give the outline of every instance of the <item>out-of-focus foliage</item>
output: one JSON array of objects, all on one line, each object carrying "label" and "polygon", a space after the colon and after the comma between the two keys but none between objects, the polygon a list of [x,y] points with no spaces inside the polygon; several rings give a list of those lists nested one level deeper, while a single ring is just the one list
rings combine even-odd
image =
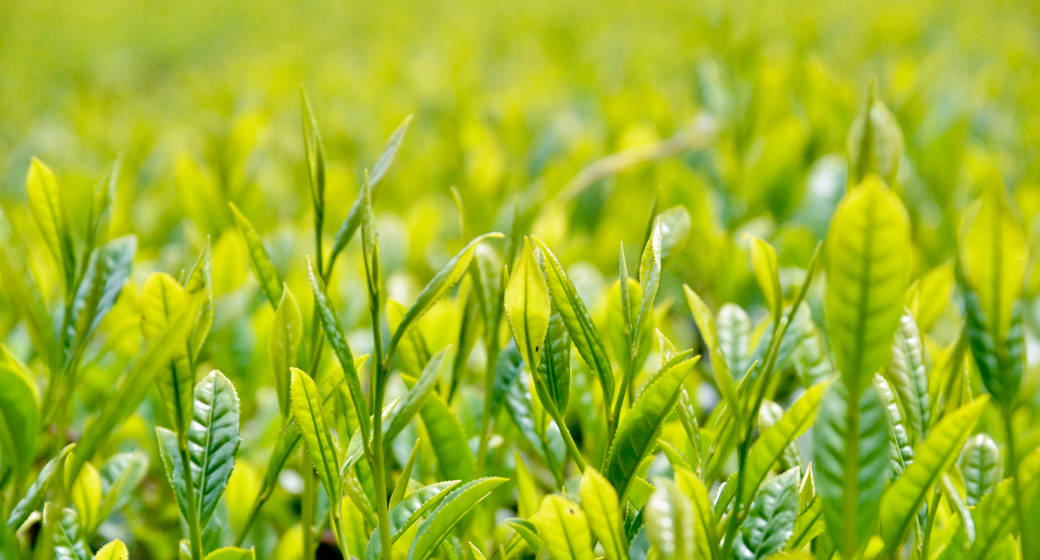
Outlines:
[{"label": "out-of-focus foliage", "polygon": [[1040,555],[1040,538],[1022,525],[1040,514],[1040,110],[1040,6],[1024,1],[687,2],[273,2],[0,1],[0,469],[1,557],[21,558],[52,549],[60,558],[300,558],[301,549],[371,558],[454,557],[761,558],[774,554],[986,558]]}]

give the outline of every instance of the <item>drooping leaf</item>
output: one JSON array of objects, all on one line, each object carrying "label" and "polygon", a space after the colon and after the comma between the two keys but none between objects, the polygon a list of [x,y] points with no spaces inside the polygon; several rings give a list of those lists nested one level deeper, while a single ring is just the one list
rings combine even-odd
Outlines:
[{"label": "drooping leaf", "polygon": [[694,508],[689,498],[673,483],[666,479],[659,479],[654,481],[656,489],[650,497],[644,509],[644,520],[648,538],[664,559],[673,560],[693,558],[695,546],[695,531]]},{"label": "drooping leaf", "polygon": [[474,480],[460,486],[448,495],[419,527],[416,540],[413,542],[408,554],[408,560],[425,560],[431,556],[442,542],[467,513],[488,496],[493,490],[508,480],[503,478],[490,477]]},{"label": "drooping leaf", "polygon": [[551,312],[549,293],[545,278],[535,256],[533,246],[529,240],[525,240],[515,269],[511,274],[505,289],[504,308],[511,327],[514,339],[531,372],[536,372],[540,363],[548,329]]},{"label": "drooping leaf", "polygon": [[766,558],[780,551],[793,533],[798,509],[798,494],[800,479],[800,469],[795,468],[785,472],[766,483],[753,501],[747,518],[741,526],[735,550],[738,557],[744,560],[758,560]]},{"label": "drooping leaf", "polygon": [[964,481],[967,506],[975,506],[985,496],[991,492],[1003,477],[1003,468],[1000,451],[995,441],[986,434],[978,434],[968,439],[960,455],[959,465]]},{"label": "drooping leaf", "polygon": [[300,430],[307,453],[330,499],[338,500],[341,495],[341,481],[339,475],[343,455],[340,444],[329,428],[329,422],[316,384],[307,374],[295,368],[291,369],[291,407],[292,413]]},{"label": "drooping leaf", "polygon": [[249,221],[241,212],[233,202],[228,202],[236,225],[243,238],[247,249],[249,263],[254,275],[272,308],[277,308],[282,297],[283,284],[278,271],[274,265],[261,239]]},{"label": "drooping leaf", "polygon": [[844,383],[854,398],[869,383],[874,373],[888,361],[895,332],[903,309],[902,298],[907,286],[911,253],[909,222],[903,205],[879,178],[872,176],[867,178],[844,197],[833,217],[827,239],[827,288],[825,300],[825,310],[828,328],[837,367]]},{"label": "drooping leaf", "polygon": [[651,448],[664,421],[678,400],[683,380],[699,358],[682,354],[669,362],[649,381],[620,424],[608,451],[604,466],[604,474],[621,496],[625,496],[637,468]]},{"label": "drooping leaf", "polygon": [[285,286],[272,323],[268,340],[268,355],[274,375],[275,385],[283,418],[288,418],[290,405],[289,389],[291,376],[290,368],[296,366],[297,354],[302,337],[302,316],[296,300],[291,291]]},{"label": "drooping leaf", "polygon": [[596,375],[605,395],[613,395],[615,390],[613,374],[603,341],[597,330],[585,305],[560,263],[544,243],[535,238],[531,237],[542,253],[548,287],[552,298],[580,355],[586,364]]},{"label": "drooping leaf", "polygon": [[592,532],[603,547],[605,557],[609,560],[624,560],[627,556],[628,547],[623,528],[618,502],[618,496],[608,481],[597,471],[591,467],[584,470],[579,492],[581,500],[581,506],[588,520]]},{"label": "drooping leaf", "polygon": [[842,557],[851,558],[859,553],[876,526],[880,511],[879,503],[888,478],[888,428],[885,407],[873,385],[867,385],[860,396],[852,397],[842,381],[836,381],[826,390],[822,399],[813,437],[815,479],[829,533]]},{"label": "drooping leaf", "polygon": [[915,460],[884,493],[881,504],[881,531],[888,551],[893,554],[899,546],[902,537],[911,525],[913,518],[918,512],[927,495],[940,481],[941,477],[953,464],[984,409],[987,399],[982,397],[944,417],[915,451]]},{"label": "drooping leaf", "polygon": [[581,508],[564,497],[557,495],[548,495],[543,500],[539,509],[530,520],[535,526],[544,549],[552,560],[593,560],[592,541],[587,519]]}]

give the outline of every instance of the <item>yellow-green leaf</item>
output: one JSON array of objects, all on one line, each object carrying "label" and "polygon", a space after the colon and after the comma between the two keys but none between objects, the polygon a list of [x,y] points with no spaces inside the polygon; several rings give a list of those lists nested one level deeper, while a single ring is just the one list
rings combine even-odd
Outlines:
[{"label": "yellow-green leaf", "polygon": [[590,524],[592,532],[602,545],[607,560],[626,560],[628,548],[618,503],[618,497],[612,486],[598,471],[590,467],[584,470],[579,492],[582,508]]},{"label": "yellow-green leaf", "polygon": [[118,539],[110,542],[105,545],[95,553],[92,560],[129,560],[129,553],[124,543]]},{"label": "yellow-green leaf", "polygon": [[58,266],[67,288],[71,287],[75,273],[75,254],[71,235],[62,205],[59,188],[55,175],[47,165],[34,157],[31,162],[26,181],[27,195],[29,210]]},{"label": "yellow-green leaf", "polygon": [[587,519],[581,508],[561,495],[549,495],[544,498],[538,511],[532,516],[531,521],[536,527],[544,549],[552,560],[593,560],[592,540]]},{"label": "yellow-green leaf", "polygon": [[547,283],[535,256],[531,242],[525,239],[516,268],[511,274],[505,289],[504,308],[517,344],[530,371],[536,371],[540,361],[551,314],[551,308]]}]

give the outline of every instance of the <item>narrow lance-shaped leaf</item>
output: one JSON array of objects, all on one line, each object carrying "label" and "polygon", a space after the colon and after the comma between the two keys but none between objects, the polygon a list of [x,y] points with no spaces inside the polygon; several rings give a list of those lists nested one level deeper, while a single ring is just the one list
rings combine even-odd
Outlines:
[{"label": "narrow lance-shaped leaf", "polygon": [[714,318],[707,306],[693,290],[685,285],[683,287],[687,302],[698,328],[701,337],[709,351],[716,384],[734,419],[736,425],[742,425],[744,413],[740,399],[737,394],[736,386],[733,379],[717,337]]},{"label": "narrow lance-shaped leaf", "polygon": [[[323,143],[317,123],[305,88],[301,85],[300,89],[301,99],[301,108],[303,115],[303,136],[307,168],[312,200],[316,213],[322,214],[324,210],[324,199],[326,179],[325,156]],[[272,302],[274,306],[279,298],[275,298]]]},{"label": "narrow lance-shaped leaf", "polygon": [[[369,184],[375,194],[375,188],[385,176],[390,167],[403,140],[413,116],[409,114],[390,136],[369,177]],[[331,265],[353,237],[360,225],[361,209],[364,193],[359,193],[348,213],[337,232],[329,261]]]},{"label": "narrow lance-shaped leaf", "polygon": [[640,335],[646,325],[653,310],[660,282],[661,264],[661,226],[659,220],[655,220],[653,225],[651,234],[645,246],[640,260],[639,279],[640,286],[642,291],[637,319],[633,327],[631,346],[630,352],[633,357],[638,354]]},{"label": "narrow lance-shaped leaf", "polygon": [[330,430],[328,421],[317,386],[307,374],[293,367],[292,372],[291,393],[292,413],[300,429],[307,453],[330,499],[338,500],[341,495],[341,483],[339,475],[342,453],[339,443]]},{"label": "narrow lance-shaped leaf", "polygon": [[548,289],[545,278],[535,256],[532,244],[525,239],[516,268],[511,274],[505,289],[504,308],[511,327],[514,339],[530,371],[534,374],[538,370],[549,324],[551,309]]},{"label": "narrow lance-shaped leaf", "polygon": [[615,390],[613,374],[603,341],[597,330],[585,305],[560,263],[545,244],[533,237],[529,237],[542,253],[547,283],[551,297],[564,322],[577,350],[588,367],[595,372],[605,395],[613,395]]},{"label": "narrow lance-shaped leaf", "polygon": [[384,441],[388,450],[393,441],[423,407],[427,399],[432,393],[436,385],[437,380],[441,378],[450,364],[449,356],[452,348],[448,347],[432,357],[425,366],[420,376],[410,388],[401,401],[391,414],[384,435]]},{"label": "narrow lance-shaped leaf", "polygon": [[425,560],[434,554],[439,546],[465,515],[488,496],[494,489],[508,481],[504,478],[488,477],[466,483],[450,493],[419,527],[416,540],[412,544],[408,554],[408,560]]},{"label": "narrow lance-shaped leaf", "polygon": [[108,459],[100,470],[100,475],[104,494],[99,509],[99,519],[107,519],[112,512],[125,506],[148,470],[149,460],[148,455],[141,451],[135,451],[117,454]]},{"label": "narrow lance-shaped leaf", "polygon": [[272,262],[270,257],[259,236],[248,219],[244,216],[233,202],[228,202],[236,225],[245,241],[250,266],[262,290],[273,308],[277,308],[282,296],[282,290],[283,284],[277,269]]},{"label": "narrow lance-shaped leaf", "polygon": [[315,300],[315,311],[318,315],[326,337],[341,366],[360,426],[363,438],[368,441],[370,432],[370,416],[366,399],[361,387],[360,379],[355,365],[353,356],[347,343],[344,330],[334,308],[325,291],[325,287],[321,279],[316,272],[313,264],[308,260],[308,273]]},{"label": "narrow lance-shaped leaf", "polygon": [[916,459],[894,483],[886,489],[881,502],[881,531],[888,552],[894,554],[928,494],[939,483],[942,476],[952,465],[983,411],[987,401],[986,397],[982,397],[943,418],[926,438],[915,450]]},{"label": "narrow lance-shaped leaf", "polygon": [[475,470],[475,459],[468,443],[464,429],[458,418],[441,398],[435,394],[429,394],[421,408],[420,414],[436,455],[441,474],[447,479],[469,480],[473,477]]},{"label": "narrow lance-shaped leaf", "polygon": [[986,434],[978,434],[967,440],[961,453],[959,465],[964,481],[967,506],[975,506],[1003,479],[1003,473],[1000,450],[994,440]]},{"label": "narrow lance-shaped leaf", "polygon": [[283,418],[287,418],[289,414],[289,402],[290,368],[296,365],[297,355],[303,332],[301,313],[297,302],[291,291],[286,286],[277,307],[270,331],[268,342],[268,356],[273,370],[276,389],[279,403]]},{"label": "narrow lance-shaped leaf", "polygon": [[901,412],[905,418],[911,440],[915,442],[923,438],[930,421],[929,398],[923,351],[923,343],[913,316],[908,312],[904,312],[894,338],[891,360],[888,366],[882,370],[882,374],[893,390],[897,398]]},{"label": "narrow lance-shaped leaf", "polygon": [[750,241],[751,259],[753,272],[766,301],[768,307],[775,323],[778,323],[782,316],[783,298],[779,277],[779,270],[776,253],[772,246],[760,238],[750,235],[745,235]]},{"label": "narrow lance-shaped leaf", "polygon": [[616,492],[607,480],[597,471],[591,467],[584,470],[579,492],[581,500],[581,506],[588,520],[592,532],[603,547],[605,557],[609,560],[623,560],[627,558],[628,545],[626,541]]},{"label": "narrow lance-shaped leaf", "polygon": [[833,217],[827,239],[827,288],[825,300],[825,313],[837,367],[844,383],[854,398],[869,383],[872,377],[888,360],[891,350],[891,342],[903,310],[902,298],[907,286],[910,263],[910,235],[908,218],[901,202],[879,178],[870,176],[844,197]]},{"label": "narrow lance-shaped leaf", "polygon": [[552,560],[593,560],[592,541],[587,520],[581,508],[560,495],[549,495],[544,498],[540,507],[530,520],[536,527],[544,549]]},{"label": "narrow lance-shaped leaf", "polygon": [[856,117],[849,130],[847,141],[847,148],[851,182],[858,182],[872,173],[878,174],[890,183],[895,180],[898,172],[899,161],[903,152],[903,137],[896,118],[882,102],[876,99],[876,86],[872,83],[869,89],[863,111]]},{"label": "narrow lance-shaped leaf", "polygon": [[860,396],[852,397],[842,381],[832,383],[824,394],[815,427],[813,440],[815,479],[829,533],[843,558],[855,558],[875,528],[879,515],[879,502],[888,478],[888,423],[884,405],[873,385],[867,385]]},{"label": "narrow lance-shaped leaf", "polygon": [[501,233],[493,232],[478,236],[471,241],[449,261],[430,281],[424,288],[398,324],[391,340],[389,348],[395,348],[411,324],[421,317],[462,278],[473,259],[481,242],[502,237]]},{"label": "narrow lance-shaped leaf", "polygon": [[696,527],[694,533],[696,548],[695,558],[702,560],[711,560],[718,557],[718,546],[720,540],[717,536],[716,521],[707,489],[702,481],[691,471],[681,467],[676,469],[675,479],[677,484],[690,500],[695,512]]},{"label": "narrow lance-shaped leaf", "polygon": [[18,529],[29,517],[35,511],[43,504],[44,497],[64,461],[77,444],[68,444],[57,455],[45,463],[39,474],[30,486],[25,495],[16,504],[7,520],[7,529],[12,532]]},{"label": "narrow lance-shaped leaf", "polygon": [[75,510],[68,508],[57,511],[57,507],[50,502],[44,505],[44,512],[43,516],[45,525],[44,534],[51,533],[53,540],[53,551],[55,560],[90,560],[91,556],[85,540],[85,534],[80,524]]},{"label": "narrow lance-shaped leaf", "polygon": [[96,251],[90,260],[75,298],[65,338],[74,350],[87,342],[100,323],[111,309],[129,278],[133,261],[136,251],[136,237],[131,235],[112,240]]},{"label": "narrow lance-shaped leaf", "polygon": [[689,353],[684,353],[670,361],[649,381],[620,424],[604,461],[604,474],[620,495],[624,497],[637,467],[650,450],[664,421],[678,400],[683,381],[700,356],[689,357]]},{"label": "narrow lance-shaped leaf", "polygon": [[543,346],[543,357],[536,371],[532,371],[532,375],[536,382],[536,386],[541,387],[545,395],[539,395],[544,401],[548,399],[548,404],[554,408],[560,415],[566,414],[569,397],[571,376],[570,367],[570,339],[560,315],[556,313],[551,315]]},{"label": "narrow lance-shaped leaf", "polygon": [[680,560],[694,557],[695,533],[694,508],[689,498],[673,483],[666,479],[657,479],[655,483],[656,489],[648,500],[644,510],[645,526],[650,541],[665,560]]},{"label": "narrow lance-shaped leaf", "polygon": [[192,419],[188,429],[188,453],[197,504],[199,526],[204,527],[212,516],[226,487],[234,466],[235,458],[240,442],[239,429],[239,399],[231,382],[218,370],[213,370],[199,382],[194,391]]}]

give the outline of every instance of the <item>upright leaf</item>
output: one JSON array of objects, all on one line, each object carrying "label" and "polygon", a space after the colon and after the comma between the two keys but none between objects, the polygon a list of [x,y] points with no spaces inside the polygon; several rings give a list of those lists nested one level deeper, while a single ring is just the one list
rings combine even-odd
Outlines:
[{"label": "upright leaf", "polygon": [[40,421],[39,400],[32,373],[0,343],[0,393],[0,469],[10,469],[19,475],[19,480],[27,473],[32,464],[35,452]]},{"label": "upright leaf", "polygon": [[879,503],[888,478],[888,424],[885,407],[873,385],[867,385],[859,397],[852,397],[842,381],[831,385],[823,396],[813,438],[815,479],[828,531],[843,558],[853,558],[859,553],[877,524],[880,510]]},{"label": "upright leaf", "polygon": [[895,392],[900,410],[905,418],[911,440],[915,442],[923,438],[930,421],[929,400],[922,339],[912,315],[908,312],[904,312],[900,320],[900,325],[896,332],[892,350],[891,362],[881,373]]},{"label": "upright leaf", "polygon": [[741,526],[735,551],[738,557],[744,560],[752,559],[757,560],[766,558],[782,550],[785,544],[794,532],[795,519],[798,513],[799,468],[794,468],[776,477],[764,485],[752,504],[747,518]]},{"label": "upright leaf", "polygon": [[742,425],[744,412],[735,384],[718,340],[714,319],[706,304],[692,289],[684,285],[684,290],[687,302],[698,328],[698,332],[709,352],[713,372],[716,384],[734,419],[736,425]]},{"label": "upright leaf", "polygon": [[93,557],[93,560],[129,560],[129,553],[124,543],[117,539],[108,543],[98,550]]},{"label": "upright leaf", "polygon": [[772,246],[760,238],[750,235],[746,235],[750,242],[752,268],[756,279],[763,294],[774,321],[778,323],[782,316],[783,298],[779,276],[779,270],[776,253]]},{"label": "upright leaf", "polygon": [[695,539],[694,508],[689,498],[673,483],[666,479],[655,480],[656,489],[651,495],[644,509],[644,514],[647,536],[665,560],[681,560],[694,557]]},{"label": "upright leaf", "polygon": [[541,250],[547,283],[552,299],[556,306],[579,353],[586,364],[596,374],[605,395],[613,395],[615,390],[613,374],[603,341],[597,330],[585,305],[573,284],[566,274],[562,266],[545,244],[535,238],[530,238]]},{"label": "upright leaf", "polygon": [[877,174],[892,183],[897,177],[899,161],[903,152],[903,137],[896,118],[882,102],[876,99],[875,85],[871,84],[863,111],[854,120],[848,133],[847,148],[850,169],[849,174],[851,182],[858,182],[871,174]]},{"label": "upright leaf", "polygon": [[219,370],[213,370],[199,382],[194,391],[192,419],[188,429],[188,455],[191,462],[191,471],[197,502],[198,519],[200,526],[204,527],[212,516],[223,493],[234,467],[235,457],[240,444],[239,427],[239,398],[231,382]]},{"label": "upright leaf", "polygon": [[460,486],[445,497],[437,507],[418,528],[417,536],[408,553],[408,560],[425,560],[430,557],[463,517],[490,494],[494,489],[508,481],[503,478],[489,477],[475,480]]},{"label": "upright leaf", "polygon": [[617,491],[620,496],[624,497],[638,466],[650,451],[665,419],[672,410],[678,400],[683,381],[699,358],[683,354],[672,360],[661,369],[648,383],[620,424],[604,461],[604,474]]},{"label": "upright leaf", "polygon": [[[177,312],[185,307],[189,296],[182,286],[170,275],[163,273],[154,273],[146,279],[140,295],[139,302],[142,320],[142,330],[145,340],[152,341],[164,336]],[[168,365],[166,374],[160,377],[159,388],[161,399],[175,432],[182,436],[185,434],[191,414],[195,373],[192,369],[187,352],[187,337],[177,342],[177,349]]]},{"label": "upright leaf", "polygon": [[279,403],[283,418],[287,418],[289,414],[289,389],[291,374],[290,369],[296,365],[296,357],[302,337],[302,316],[296,300],[291,291],[285,286],[272,323],[268,340],[268,356],[273,370],[276,389]]},{"label": "upright leaf", "polygon": [[68,325],[69,330],[65,339],[75,348],[86,343],[104,318],[114,305],[129,277],[136,250],[136,237],[129,235],[109,241],[93,254],[85,271],[83,279],[77,291]]},{"label": "upright leaf", "polygon": [[291,386],[291,406],[293,415],[301,432],[307,453],[330,499],[338,500],[341,495],[341,481],[339,475],[343,452],[338,441],[330,430],[327,416],[316,384],[307,374],[293,367]]},{"label": "upright leaf", "polygon": [[964,481],[967,506],[974,506],[980,502],[982,498],[991,492],[1003,477],[1001,457],[1000,451],[995,441],[989,435],[980,433],[968,439],[960,455],[959,465]]},{"label": "upright leaf", "polygon": [[548,329],[551,312],[548,288],[540,266],[535,257],[533,247],[529,240],[525,239],[516,268],[511,274],[505,289],[504,306],[516,343],[531,372],[537,372]]},{"label": "upright leaf", "polygon": [[50,168],[34,157],[31,162],[26,181],[26,186],[29,209],[56,263],[67,290],[73,289],[74,277],[76,273],[76,260],[72,237],[61,201],[57,180]]},{"label": "upright leaf", "polygon": [[552,560],[594,560],[591,536],[586,516],[579,507],[562,496],[550,495],[544,498],[538,511],[532,516],[531,521],[536,527],[544,549]]},{"label": "upright leaf", "polygon": [[278,271],[274,265],[262,241],[252,225],[233,202],[228,202],[237,228],[243,237],[246,245],[249,263],[256,279],[272,307],[277,308],[282,297],[283,284]]},{"label": "upright leaf", "polygon": [[597,471],[589,467],[584,470],[579,492],[581,500],[581,506],[588,520],[592,532],[603,547],[605,557],[609,560],[623,560],[627,558],[628,546],[625,537],[618,501],[618,496],[608,481]]},{"label": "upright leaf", "polygon": [[[308,176],[311,189],[312,201],[316,212],[320,214],[324,212],[324,202],[326,175],[324,147],[318,126],[312,110],[310,100],[302,84],[300,88],[301,100],[301,108],[303,116],[303,136]],[[278,298],[272,299],[272,305],[276,305]]]},{"label": "upright leaf", "polygon": [[43,504],[44,497],[56,475],[69,454],[76,446],[76,444],[69,444],[62,449],[57,456],[53,457],[45,463],[37,477],[30,486],[25,495],[16,503],[7,520],[7,529],[12,532],[18,529],[29,517],[35,511]]},{"label": "upright leaf", "polygon": [[544,388],[545,395],[539,395],[544,400],[548,399],[548,404],[562,415],[566,413],[570,392],[571,381],[570,362],[570,340],[561,316],[557,313],[551,316],[543,345],[543,358],[536,371],[531,372],[536,381],[536,385]]},{"label": "upright leaf", "polygon": [[845,196],[833,216],[827,238],[827,284],[825,311],[836,364],[846,387],[854,398],[869,383],[874,373],[887,362],[891,351],[891,342],[903,309],[902,299],[907,286],[911,255],[909,222],[903,205],[880,179],[871,175]]}]

